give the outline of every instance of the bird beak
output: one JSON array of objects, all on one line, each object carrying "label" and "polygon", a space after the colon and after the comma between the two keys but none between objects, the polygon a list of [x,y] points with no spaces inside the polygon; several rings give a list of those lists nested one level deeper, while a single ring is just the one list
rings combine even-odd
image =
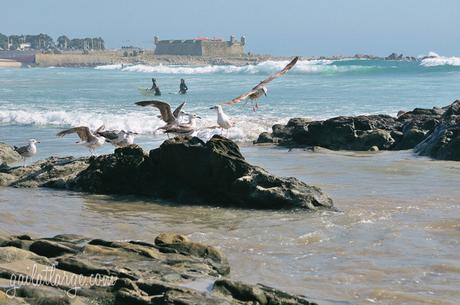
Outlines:
[{"label": "bird beak", "polygon": [[267,96],[267,93],[265,92],[264,91],[264,95]]},{"label": "bird beak", "polygon": [[39,141],[35,142],[38,143],[42,143]]},{"label": "bird beak", "polygon": [[195,116],[199,119],[201,119],[201,117],[199,116]]}]

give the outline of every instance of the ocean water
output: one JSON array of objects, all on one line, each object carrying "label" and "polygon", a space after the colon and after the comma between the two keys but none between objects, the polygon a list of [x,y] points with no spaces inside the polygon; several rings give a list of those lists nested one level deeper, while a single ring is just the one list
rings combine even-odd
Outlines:
[{"label": "ocean water", "polygon": [[[251,146],[250,142],[276,122],[285,122],[292,117],[328,118],[333,116],[378,113],[396,114],[400,110],[447,105],[460,96],[460,58],[433,57],[415,62],[363,60],[318,61],[302,61],[286,75],[270,84],[268,96],[261,99],[259,111],[253,113],[251,103],[225,107],[226,111],[238,125],[229,131],[229,137],[238,142],[247,160],[281,176],[293,176],[321,188],[332,197],[339,212],[284,212],[215,208],[204,206],[179,206],[149,198],[102,196],[52,190],[0,188],[0,232],[25,233],[46,236],[62,233],[75,233],[104,238],[152,240],[161,231],[179,231],[195,240],[218,246],[229,258],[232,267],[231,278],[254,283],[262,283],[307,296],[321,304],[458,304],[460,279],[460,166],[458,162],[436,161],[414,155],[411,151],[370,153],[288,150],[283,148]],[[198,136],[206,139],[220,130],[207,128],[215,125],[216,115],[209,107],[237,96],[283,66],[287,62],[267,62],[253,66],[179,66],[113,65],[94,68],[56,68],[0,69],[0,141],[20,145],[30,138],[39,139],[39,152],[31,161],[54,155],[87,155],[89,151],[75,143],[76,137],[55,138],[55,134],[63,128],[82,125],[133,130],[141,134],[135,140],[146,149],[158,147],[166,137],[155,130],[162,125],[155,110],[135,106],[134,102],[145,99],[137,88],[150,86],[150,78],[155,77],[163,93],[162,99],[176,105],[185,100],[186,110],[200,115]],[[180,78],[185,78],[191,93],[183,97],[176,94]],[[97,153],[109,153],[114,149],[106,144]]]}]

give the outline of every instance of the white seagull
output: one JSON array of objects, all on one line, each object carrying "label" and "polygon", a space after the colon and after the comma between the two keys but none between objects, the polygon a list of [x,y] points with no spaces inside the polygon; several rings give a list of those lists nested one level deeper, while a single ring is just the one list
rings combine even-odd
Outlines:
[{"label": "white seagull", "polygon": [[182,113],[181,109],[182,109],[186,102],[181,103],[172,113],[171,106],[167,103],[162,101],[154,100],[150,101],[144,101],[136,102],[135,104],[143,107],[148,106],[157,107],[160,111],[160,118],[167,124],[159,129],[167,129],[170,127],[180,124],[180,117]]},{"label": "white seagull", "polygon": [[61,132],[57,133],[57,137],[62,137],[69,134],[76,133],[79,137],[81,141],[75,143],[81,144],[87,147],[92,155],[96,154],[95,153],[95,149],[101,146],[105,143],[105,139],[103,136],[99,136],[98,133],[104,127],[102,126],[93,133],[88,127],[84,126],[79,126],[81,127],[76,127],[61,131]]},{"label": "white seagull", "polygon": [[188,136],[192,135],[195,131],[196,127],[196,118],[202,118],[195,114],[185,114],[188,116],[189,122],[180,124],[166,128],[165,133],[169,134],[170,133],[181,136]]},{"label": "white seagull", "polygon": [[[297,56],[290,62],[280,71],[272,75],[258,84],[258,85],[252,88],[251,91],[245,93],[225,103],[231,105],[247,99],[248,97],[252,101],[257,99],[264,95],[266,96],[268,90],[266,87],[267,84],[277,78],[283,75],[293,68],[298,61],[299,57]],[[255,112],[258,107],[258,103],[256,102],[253,106],[253,109]]]},{"label": "white seagull", "polygon": [[234,124],[230,119],[224,112],[221,105],[217,105],[212,107],[209,109],[216,110],[217,114],[217,123],[218,125],[221,129],[221,134],[222,134],[224,129],[226,129],[227,130],[227,134],[228,136],[228,129],[234,126]]},{"label": "white seagull", "polygon": [[37,153],[37,149],[35,144],[39,143],[41,143],[34,139],[30,139],[28,145],[23,146],[19,147],[14,146],[14,150],[22,157],[23,161],[23,167],[25,167],[26,159],[31,157]]},{"label": "white seagull", "polygon": [[110,143],[116,147],[124,147],[130,145],[134,143],[134,135],[137,135],[137,133],[130,131],[120,130],[122,131],[116,130],[110,130],[104,131],[100,129],[95,133],[98,135],[104,137],[106,141]]}]

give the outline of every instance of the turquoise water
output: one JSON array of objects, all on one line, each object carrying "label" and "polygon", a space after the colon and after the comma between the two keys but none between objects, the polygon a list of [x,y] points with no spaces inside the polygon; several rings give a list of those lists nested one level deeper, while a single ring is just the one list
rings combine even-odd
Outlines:
[{"label": "turquoise water", "polygon": [[[321,304],[458,304],[460,276],[460,187],[460,163],[437,161],[415,156],[411,151],[370,153],[288,150],[280,148],[253,146],[249,144],[260,132],[268,130],[274,122],[285,122],[293,116],[306,116],[314,118],[371,113],[395,114],[399,110],[447,105],[460,96],[460,61],[456,58],[436,57],[428,60],[409,62],[362,60],[320,61],[303,61],[287,75],[270,83],[268,95],[260,100],[260,109],[254,114],[249,103],[225,108],[238,125],[229,132],[230,138],[238,141],[248,161],[281,176],[292,176],[322,188],[333,200],[340,212],[281,212],[228,209],[203,206],[178,206],[147,198],[100,196],[52,190],[0,188],[0,233],[31,233],[41,236],[74,233],[103,238],[152,240],[161,231],[177,231],[199,241],[219,247],[229,258],[232,267],[231,278],[255,283],[262,283],[305,295]],[[206,139],[219,130],[205,128],[215,125],[215,115],[208,106],[233,98],[282,67],[285,63],[266,62],[256,66],[235,67],[231,66],[186,67],[174,66],[126,66],[116,65],[94,68],[56,68],[0,69],[0,141],[20,145],[30,138],[41,140],[35,160],[54,155],[89,155],[85,148],[75,144],[76,136],[56,138],[55,134],[63,128],[82,125],[129,129],[141,133],[135,141],[147,150],[156,147],[167,137],[154,131],[163,124],[156,117],[156,111],[135,106],[134,102],[145,99],[136,88],[149,86],[151,77],[157,78],[165,100],[176,106],[185,98],[175,94],[181,78],[185,78],[190,89],[186,109],[202,116],[198,136]],[[114,148],[106,144],[97,153],[110,153]]]},{"label": "turquoise water", "polygon": [[[163,93],[162,99],[174,105],[187,101],[186,110],[203,116],[198,125],[202,128],[197,134],[205,139],[219,130],[205,128],[215,125],[215,114],[209,107],[237,96],[249,89],[267,76],[283,67],[286,62],[267,62],[254,66],[250,65],[242,67],[222,66],[189,67],[183,66],[149,66],[143,65],[127,66],[115,65],[92,68],[56,68],[0,69],[0,132],[6,127],[9,131],[25,127],[30,130],[29,138],[40,128],[60,129],[72,126],[86,125],[95,128],[104,123],[107,128],[129,129],[147,135],[153,135],[162,140],[164,136],[154,131],[164,124],[157,118],[154,110],[135,106],[134,102],[152,97],[143,97],[137,88],[150,86],[150,78],[156,77]],[[350,115],[376,113],[396,114],[400,110],[447,105],[460,96],[460,66],[448,65],[440,58],[437,66],[430,62],[418,61],[411,62],[374,60],[302,61],[287,75],[274,81],[269,86],[268,96],[260,100],[260,108],[256,113],[252,112],[250,103],[223,108],[236,121],[236,127],[230,131],[229,137],[240,142],[252,141],[260,132],[268,130],[275,122],[286,122],[290,117],[303,116],[314,118],[326,118],[339,115]],[[180,78],[185,78],[191,92],[186,96],[176,95]],[[8,136],[0,133],[2,139]]]}]

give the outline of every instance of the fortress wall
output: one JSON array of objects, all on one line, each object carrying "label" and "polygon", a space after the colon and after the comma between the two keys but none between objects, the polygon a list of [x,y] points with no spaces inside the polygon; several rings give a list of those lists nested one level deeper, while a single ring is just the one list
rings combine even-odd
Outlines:
[{"label": "fortress wall", "polygon": [[99,53],[81,54],[72,53],[54,54],[43,54],[39,53],[35,55],[35,63],[39,66],[92,66],[99,65],[110,64],[118,62],[120,57],[117,53],[113,52],[97,52]]},{"label": "fortress wall", "polygon": [[202,41],[202,55],[205,56],[239,56],[243,55],[243,46],[238,43],[230,44],[229,42],[219,41]]},{"label": "fortress wall", "polygon": [[201,41],[185,40],[187,41],[175,40],[170,41],[160,41],[156,44],[155,55],[186,55],[199,56],[203,55],[202,50]]}]

